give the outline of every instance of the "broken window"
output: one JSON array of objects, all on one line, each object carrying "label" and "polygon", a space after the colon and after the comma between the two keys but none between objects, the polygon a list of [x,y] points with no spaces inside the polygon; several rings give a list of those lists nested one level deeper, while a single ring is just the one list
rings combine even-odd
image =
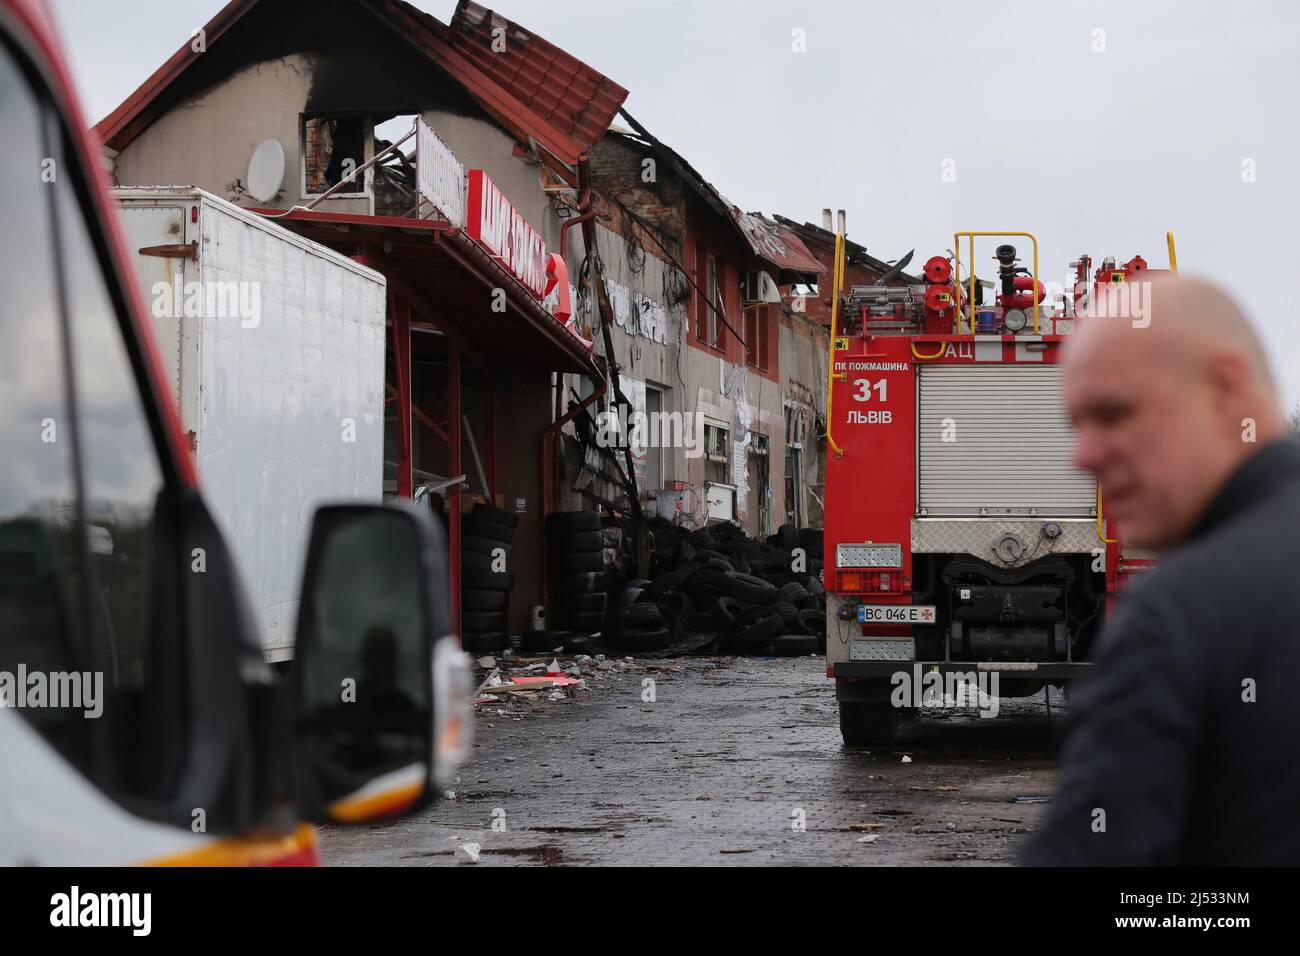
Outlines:
[{"label": "broken window", "polygon": [[[305,195],[318,195],[327,191],[365,163],[370,125],[366,117],[304,116],[302,123],[302,151],[304,167]],[[366,174],[361,174],[337,191],[346,194],[366,193]]]},{"label": "broken window", "polygon": [[704,419],[704,434],[705,454],[707,459],[706,470],[706,477],[715,482],[726,482],[731,478],[732,462],[732,451],[730,439],[730,429],[724,423],[710,419]]},{"label": "broken window", "polygon": [[374,156],[378,156],[396,143],[402,143],[396,150],[377,162],[373,170],[372,187],[375,197],[374,211],[376,215],[400,217],[411,214],[416,208],[418,193],[415,161],[416,155],[416,137],[405,138],[414,129],[418,114],[399,114],[391,117],[378,117],[373,130]]}]

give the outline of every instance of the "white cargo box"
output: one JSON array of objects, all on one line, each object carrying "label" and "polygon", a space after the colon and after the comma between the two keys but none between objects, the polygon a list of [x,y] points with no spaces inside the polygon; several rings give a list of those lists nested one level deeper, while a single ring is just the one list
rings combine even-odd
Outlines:
[{"label": "white cargo box", "polygon": [[269,661],[290,659],[310,520],[318,503],[352,499],[381,501],[385,363],[386,280],[381,274],[252,213],[194,187],[125,187],[114,190],[142,286],[207,502],[225,535],[262,622],[264,647]]}]

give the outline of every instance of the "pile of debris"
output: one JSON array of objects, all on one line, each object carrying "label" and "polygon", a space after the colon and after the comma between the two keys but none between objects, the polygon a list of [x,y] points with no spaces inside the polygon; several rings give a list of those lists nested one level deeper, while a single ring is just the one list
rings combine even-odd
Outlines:
[{"label": "pile of debris", "polygon": [[[584,634],[613,650],[632,654],[665,651],[795,656],[825,652],[825,597],[821,579],[823,531],[786,525],[765,540],[750,539],[736,524],[724,523],[690,531],[660,518],[651,518],[651,577],[626,580],[622,574],[566,567],[564,574],[569,589],[581,583],[585,592],[581,631],[555,631],[525,635],[525,649],[582,644]],[[566,624],[571,627],[578,619],[573,603],[578,593],[570,589],[560,603]],[[552,515],[557,523],[566,524],[577,520]]]}]

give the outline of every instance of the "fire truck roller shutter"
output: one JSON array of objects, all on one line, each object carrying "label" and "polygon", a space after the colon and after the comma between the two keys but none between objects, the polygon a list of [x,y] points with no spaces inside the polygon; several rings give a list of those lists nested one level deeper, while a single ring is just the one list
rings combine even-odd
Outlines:
[{"label": "fire truck roller shutter", "polygon": [[1061,399],[1061,369],[1055,364],[931,365],[920,367],[918,379],[918,506],[926,516],[1002,516],[1069,517],[1093,515],[1095,507],[1096,481],[1072,465],[1073,432],[1065,416]]}]

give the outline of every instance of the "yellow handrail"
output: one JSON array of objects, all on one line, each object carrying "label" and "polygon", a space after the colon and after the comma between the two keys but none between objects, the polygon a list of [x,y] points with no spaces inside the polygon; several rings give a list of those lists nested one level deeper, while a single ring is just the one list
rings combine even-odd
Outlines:
[{"label": "yellow handrail", "polygon": [[[1033,246],[1034,307],[1033,312],[1034,334],[1038,335],[1040,331],[1039,310],[1040,305],[1038,275],[1039,255],[1038,242],[1035,236],[1029,232],[1009,231],[968,231],[954,233],[954,252],[956,259],[953,273],[959,276],[960,262],[960,238],[969,237],[970,255],[970,291],[967,305],[970,310],[970,328],[973,335],[975,328],[975,294],[976,280],[974,262],[975,237],[1021,237],[1030,239]],[[961,311],[959,307],[956,311],[958,322],[957,332],[960,333],[960,319]]]},{"label": "yellow handrail", "polygon": [[833,386],[835,381],[847,378],[846,374],[836,375],[834,370],[835,362],[838,310],[843,277],[845,241],[844,236],[837,232],[835,240],[833,279],[832,311],[830,329],[827,398],[827,439],[829,447],[834,451],[836,458],[844,458],[843,449],[835,442],[832,435],[833,423]]},{"label": "yellow handrail", "polygon": [[1118,543],[1118,539],[1107,538],[1103,530],[1104,514],[1103,510],[1102,487],[1099,480],[1097,486],[1096,502],[1097,518],[1097,533],[1100,540],[1105,544]]},{"label": "yellow handrail", "polygon": [[1176,273],[1178,271],[1177,264],[1174,235],[1172,231],[1167,231],[1167,241],[1170,270]]},{"label": "yellow handrail", "polygon": [[946,343],[940,341],[938,351],[932,355],[923,355],[917,351],[915,343],[911,342],[910,344],[913,356],[916,360],[930,360],[935,359],[943,355],[947,347]]}]

